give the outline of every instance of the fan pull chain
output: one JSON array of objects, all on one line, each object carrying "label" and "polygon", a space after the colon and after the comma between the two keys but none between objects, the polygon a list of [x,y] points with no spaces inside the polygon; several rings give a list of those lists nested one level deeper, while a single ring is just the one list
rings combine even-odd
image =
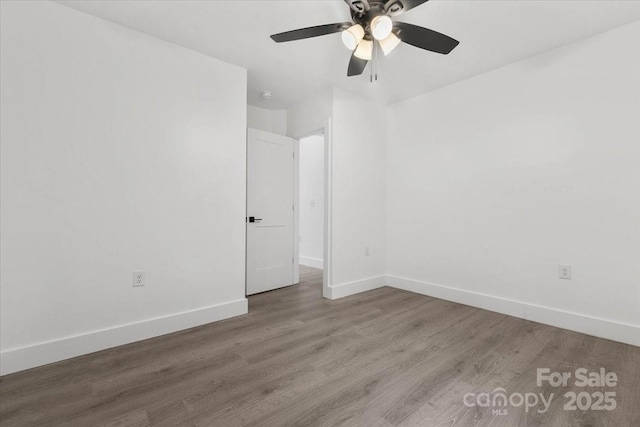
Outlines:
[{"label": "fan pull chain", "polygon": [[370,83],[374,83],[373,82],[378,80],[378,45],[377,41],[373,40],[372,54],[372,58],[370,72]]}]

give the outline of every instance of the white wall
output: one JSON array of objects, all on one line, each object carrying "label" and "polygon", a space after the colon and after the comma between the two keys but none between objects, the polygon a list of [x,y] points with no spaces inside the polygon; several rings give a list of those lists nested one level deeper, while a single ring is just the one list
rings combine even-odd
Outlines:
[{"label": "white wall", "polygon": [[[364,98],[339,89],[332,89],[287,110],[288,136],[299,138],[323,128],[327,123],[332,123],[325,136],[326,176],[329,184],[326,222],[329,260],[324,256],[325,297],[338,298],[385,285],[385,138],[386,116],[385,109]],[[365,256],[365,248],[369,248],[369,255]]]},{"label": "white wall", "polygon": [[[385,109],[364,98],[336,88],[333,93],[332,166],[332,287],[332,297],[336,298],[359,291],[375,288],[384,284],[385,264],[385,207],[385,142],[386,116]],[[368,255],[364,254],[368,247]]]},{"label": "white wall", "polygon": [[[5,373],[247,312],[244,285],[246,78],[245,70],[49,2],[2,2],[1,39],[1,265],[1,373]],[[146,270],[146,287],[132,288],[133,270]]]},{"label": "white wall", "polygon": [[[640,123],[640,23],[636,23],[572,44],[396,105],[389,109],[387,176],[387,271],[392,285],[575,330],[640,345]],[[573,280],[559,280],[557,264],[572,264]]]},{"label": "white wall", "polygon": [[286,110],[270,110],[249,105],[247,107],[247,126],[253,128],[281,135],[286,135],[287,129],[287,114]]},{"label": "white wall", "polygon": [[300,264],[323,269],[324,208],[324,135],[314,135],[300,140],[299,151],[299,255]]},{"label": "white wall", "polygon": [[333,92],[330,90],[321,93],[316,96],[290,108],[286,111],[287,123],[287,136],[298,138],[304,137],[323,129],[328,119],[332,118],[333,100]]}]

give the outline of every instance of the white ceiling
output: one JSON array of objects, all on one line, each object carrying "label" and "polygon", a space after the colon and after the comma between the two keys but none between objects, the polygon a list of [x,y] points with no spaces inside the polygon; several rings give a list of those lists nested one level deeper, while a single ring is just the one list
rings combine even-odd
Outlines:
[{"label": "white ceiling", "polygon": [[[314,95],[326,88],[334,86],[365,96],[381,104],[394,103],[566,44],[640,19],[640,1],[520,0],[432,0],[396,19],[427,27],[446,34],[460,41],[460,45],[449,55],[440,55],[403,44],[379,63],[379,82],[369,83],[368,68],[362,76],[345,77],[350,53],[342,44],[339,34],[279,44],[269,38],[270,34],[303,27],[350,20],[349,8],[342,0],[234,1],[147,0],[107,1],[64,0],[59,3],[248,69],[248,104],[271,109],[286,108]],[[270,101],[261,101],[259,92],[270,89],[274,96]]]}]

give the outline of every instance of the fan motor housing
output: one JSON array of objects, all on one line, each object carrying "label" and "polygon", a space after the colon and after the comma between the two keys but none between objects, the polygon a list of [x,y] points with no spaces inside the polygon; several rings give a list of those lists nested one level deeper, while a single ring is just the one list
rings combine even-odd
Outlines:
[{"label": "fan motor housing", "polygon": [[380,1],[369,1],[370,9],[364,12],[357,12],[351,9],[351,15],[354,23],[359,24],[366,28],[370,25],[372,19],[378,16],[387,14],[384,8],[384,3]]},{"label": "fan motor housing", "polygon": [[371,0],[368,3],[370,9],[359,12],[353,9],[350,9],[353,22],[361,25],[366,28],[376,16],[385,15],[394,16],[402,12],[404,6],[401,0],[398,0],[385,3],[384,1]]}]

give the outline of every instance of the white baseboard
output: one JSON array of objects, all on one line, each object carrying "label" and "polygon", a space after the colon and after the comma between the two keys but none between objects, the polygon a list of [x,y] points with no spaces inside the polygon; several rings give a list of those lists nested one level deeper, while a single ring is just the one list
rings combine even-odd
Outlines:
[{"label": "white baseboard", "polygon": [[82,355],[186,329],[248,313],[248,302],[246,298],[242,299],[199,309],[151,319],[143,321],[54,340],[24,347],[6,350],[0,353],[0,376]]},{"label": "white baseboard", "polygon": [[640,326],[608,320],[591,316],[489,295],[467,291],[459,289],[389,275],[385,277],[387,286],[480,308],[532,321],[624,343],[640,347]]},{"label": "white baseboard", "polygon": [[363,292],[379,288],[385,286],[385,276],[379,276],[340,284],[328,287],[329,293],[326,297],[330,299],[337,299]]},{"label": "white baseboard", "polygon": [[[248,313],[248,300],[244,298],[239,300],[176,314],[73,336],[0,352],[0,376],[78,356],[186,329]],[[328,299],[336,299],[387,286],[480,308],[590,335],[634,345],[640,347],[640,326],[608,320],[586,315],[464,290],[413,280],[391,275],[368,278],[329,287]]]},{"label": "white baseboard", "polygon": [[323,260],[321,259],[316,258],[299,256],[299,264],[307,266],[316,268],[323,269]]}]

